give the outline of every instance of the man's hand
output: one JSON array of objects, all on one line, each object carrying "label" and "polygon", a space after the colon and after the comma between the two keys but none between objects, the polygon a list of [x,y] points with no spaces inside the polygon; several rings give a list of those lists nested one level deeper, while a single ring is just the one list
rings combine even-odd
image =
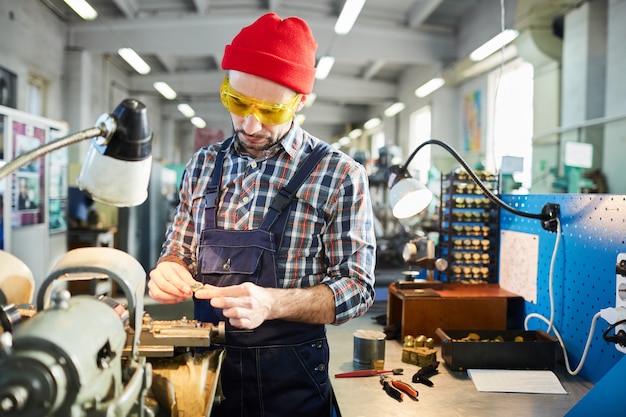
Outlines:
[{"label": "man's hand", "polygon": [[234,327],[245,329],[254,329],[260,326],[264,321],[269,319],[275,300],[271,289],[260,287],[251,283],[241,283],[243,284],[224,287],[219,287],[207,285],[196,291],[196,298],[201,299],[209,299],[212,306],[223,310],[223,314]]},{"label": "man's hand", "polygon": [[195,292],[196,299],[209,299],[212,306],[223,310],[224,315],[234,327],[245,329],[255,329],[267,320],[279,319],[314,324],[325,324],[332,323],[335,319],[335,306],[333,293],[328,286],[322,284],[308,288],[279,289],[261,287],[251,283],[242,283],[242,284],[224,287],[217,287],[207,284]]},{"label": "man's hand", "polygon": [[152,299],[165,304],[172,304],[181,302],[186,300],[193,294],[191,286],[196,283],[190,272],[182,265],[175,262],[170,262],[166,261],[158,264],[150,273],[150,279],[148,283],[149,294]]}]

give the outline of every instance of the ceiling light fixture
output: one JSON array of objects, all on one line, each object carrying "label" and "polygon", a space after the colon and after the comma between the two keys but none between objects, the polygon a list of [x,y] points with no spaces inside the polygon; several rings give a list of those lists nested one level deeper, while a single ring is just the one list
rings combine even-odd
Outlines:
[{"label": "ceiling light fixture", "polygon": [[361,131],[363,130],[356,128],[358,129],[354,129],[348,133],[348,137],[351,139],[355,139],[361,136],[363,132]]},{"label": "ceiling light fixture", "polygon": [[191,106],[189,104],[185,103],[181,103],[179,104],[178,104],[177,108],[181,114],[188,118],[191,118],[195,116],[195,112]]},{"label": "ceiling light fixture", "polygon": [[438,77],[436,77],[431,79],[419,87],[415,90],[415,94],[418,98],[422,98],[426,97],[432,93],[437,90],[445,84],[445,79]]},{"label": "ceiling light fixture", "polygon": [[476,62],[467,68],[461,71],[461,78],[472,78],[489,71],[499,66],[502,62],[506,62],[518,56],[517,48],[515,44],[510,44],[503,48],[501,53],[493,54],[479,62]]},{"label": "ceiling light fixture", "polygon": [[131,48],[118,48],[118,54],[137,72],[142,75],[148,74],[151,70],[150,66]]},{"label": "ceiling light fixture", "polygon": [[391,105],[384,110],[384,115],[387,117],[392,117],[394,116],[405,109],[405,104],[401,102],[395,102],[395,103]]},{"label": "ceiling light fixture", "polygon": [[349,144],[350,144],[351,140],[348,136],[344,136],[340,138],[337,143],[338,143],[340,147],[345,146]]},{"label": "ceiling light fixture", "polygon": [[95,20],[98,16],[97,11],[85,0],[64,0],[66,4],[84,20]]},{"label": "ceiling light fixture", "polygon": [[177,97],[177,93],[165,82],[158,81],[153,84],[154,88],[165,98],[169,100],[173,100]]},{"label": "ceiling light fixture", "polygon": [[381,125],[382,124],[382,120],[380,118],[376,117],[370,119],[364,123],[364,128],[368,130],[371,129],[375,128]]},{"label": "ceiling light fixture", "polygon": [[326,79],[332,68],[335,62],[335,58],[331,56],[324,56],[319,59],[318,64],[317,63],[315,78],[321,80]]},{"label": "ceiling light fixture", "polygon": [[499,33],[481,46],[473,51],[469,56],[470,60],[477,62],[482,60],[489,56],[493,53],[505,46],[517,38],[518,34],[519,34],[517,30],[512,29],[508,29]]},{"label": "ceiling light fixture", "polygon": [[350,32],[364,5],[365,0],[347,0],[344,5],[334,28],[335,33],[339,35],[344,35]]},{"label": "ceiling light fixture", "polygon": [[202,118],[198,116],[195,116],[190,119],[191,123],[197,128],[201,129],[206,127],[206,123]]}]

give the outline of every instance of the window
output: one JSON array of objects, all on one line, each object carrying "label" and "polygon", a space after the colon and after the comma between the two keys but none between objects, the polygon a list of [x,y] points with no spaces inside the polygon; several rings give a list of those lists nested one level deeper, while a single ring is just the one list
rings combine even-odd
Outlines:
[{"label": "window", "polygon": [[[410,115],[408,150],[409,154],[404,158],[404,162],[418,146],[431,138],[431,110],[429,105],[417,110]],[[424,184],[428,183],[428,176],[431,166],[430,160],[431,154],[430,148],[428,145],[417,153],[409,166],[409,171],[418,173],[414,176]]]},{"label": "window", "polygon": [[44,105],[45,101],[46,83],[44,79],[31,73],[28,78],[26,107],[26,111],[31,114],[39,116],[45,116],[45,107]]},{"label": "window", "polygon": [[372,160],[377,160],[379,157],[379,151],[385,144],[385,138],[384,131],[380,130],[371,135],[371,145],[370,152],[372,156]]},{"label": "window", "polygon": [[492,118],[489,123],[493,128],[489,130],[486,148],[487,153],[486,166],[489,171],[500,171],[503,156],[523,157],[523,171],[514,175],[515,180],[522,183],[522,186],[528,189],[531,185],[531,171],[533,123],[533,68],[531,64],[519,59],[491,73],[489,79],[490,102],[494,111],[489,112]]}]

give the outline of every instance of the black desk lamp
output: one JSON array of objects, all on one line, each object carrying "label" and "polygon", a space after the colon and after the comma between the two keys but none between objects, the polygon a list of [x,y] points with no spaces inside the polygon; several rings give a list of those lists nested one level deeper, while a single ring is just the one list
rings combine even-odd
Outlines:
[{"label": "black desk lamp", "polygon": [[438,145],[450,153],[462,166],[476,185],[481,188],[486,197],[499,207],[519,216],[540,220],[544,229],[548,231],[555,232],[557,228],[557,220],[559,213],[559,205],[551,203],[544,205],[541,213],[529,213],[518,210],[507,204],[486,187],[476,174],[454,149],[440,140],[430,139],[419,145],[412,153],[403,165],[396,165],[389,167],[386,174],[387,184],[390,190],[389,197],[393,215],[397,218],[407,218],[417,214],[427,208],[433,197],[432,192],[410,175],[407,168],[414,156],[424,147],[428,145]]},{"label": "black desk lamp", "polygon": [[97,121],[95,127],[52,141],[21,155],[0,168],[0,179],[4,178],[21,167],[53,151],[87,139],[93,139],[77,181],[80,188],[87,193],[95,200],[113,206],[126,207],[139,205],[146,200],[152,162],[151,149],[152,132],[149,127],[146,108],[144,104],[134,99],[124,99],[111,114],[103,114]]}]

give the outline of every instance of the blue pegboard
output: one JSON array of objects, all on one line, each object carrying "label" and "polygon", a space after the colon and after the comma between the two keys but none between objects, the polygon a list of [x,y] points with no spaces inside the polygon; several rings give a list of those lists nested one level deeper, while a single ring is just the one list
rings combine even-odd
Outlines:
[{"label": "blue pegboard", "polygon": [[[501,195],[505,202],[524,212],[540,213],[546,203],[560,204],[561,240],[554,268],[553,287],[555,311],[555,325],[563,338],[568,354],[571,369],[575,369],[581,358],[593,316],[602,309],[615,306],[615,266],[618,253],[626,252],[626,195],[563,194],[547,194],[543,195]],[[550,311],[550,302],[548,293],[550,264],[557,234],[545,231],[538,220],[525,218],[501,210],[500,229],[537,235],[539,239],[539,249],[537,281],[537,303],[525,302],[526,314],[538,313],[549,319]],[[624,356],[614,345],[602,340],[602,333],[609,325],[601,317],[597,323],[586,362],[579,375],[595,384]],[[530,319],[529,330],[546,329],[547,325],[538,319]]]}]

